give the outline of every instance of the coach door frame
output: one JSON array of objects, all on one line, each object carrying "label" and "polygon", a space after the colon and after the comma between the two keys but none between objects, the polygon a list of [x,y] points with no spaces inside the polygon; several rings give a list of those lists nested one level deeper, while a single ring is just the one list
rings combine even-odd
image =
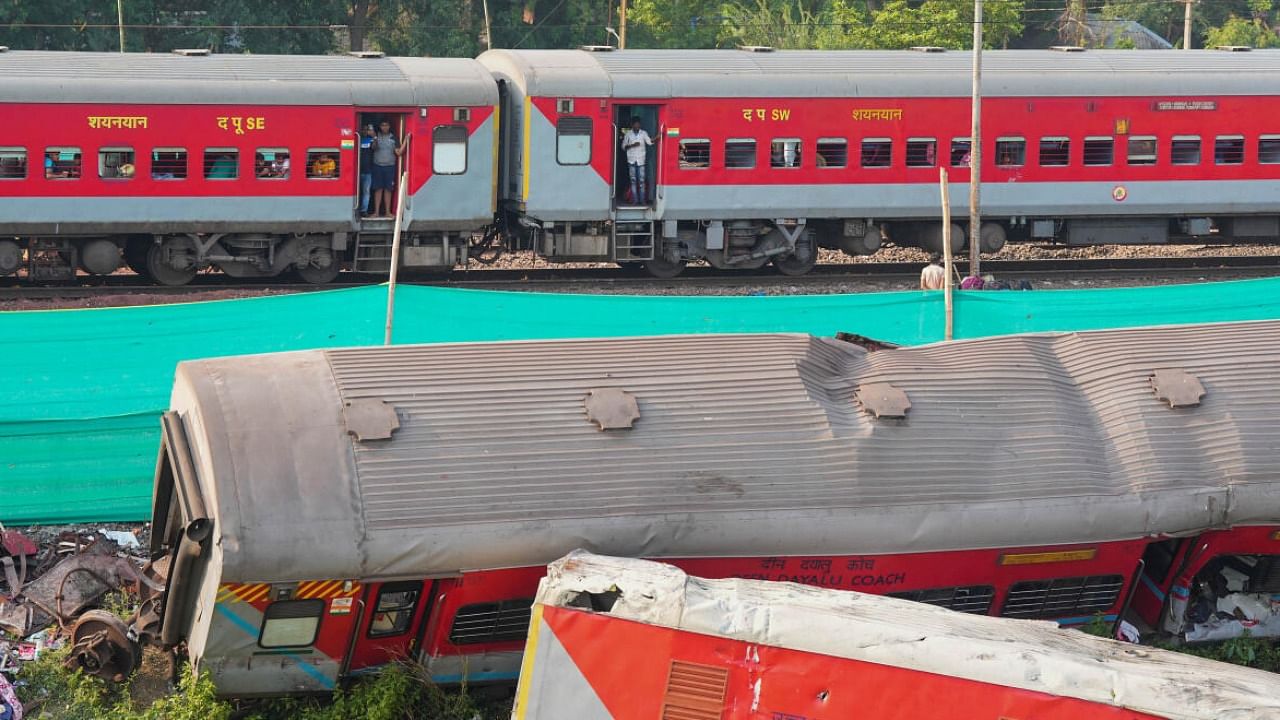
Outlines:
[{"label": "coach door frame", "polygon": [[[664,102],[642,101],[614,101],[611,111],[611,124],[613,128],[612,195],[614,208],[657,207],[662,188],[664,156],[665,150]],[[647,155],[646,176],[651,201],[645,206],[625,202],[625,195],[629,187],[629,178],[625,152],[621,147],[621,141],[626,131],[630,129],[630,118],[640,108],[644,109],[647,115],[652,114],[648,120],[642,117],[642,126],[647,122],[651,122],[654,131],[651,135],[653,146]],[[624,125],[621,115],[625,108],[628,116]]]},{"label": "coach door frame", "polygon": [[[412,140],[406,147],[405,138],[415,111],[409,108],[392,108],[358,107],[356,111],[356,171],[355,176],[353,213],[358,214],[360,203],[360,174],[363,170],[359,165],[359,148],[360,140],[363,136],[363,127],[371,116],[379,116],[379,120],[373,122],[376,134],[381,118],[391,118],[394,133],[404,151],[396,160],[396,190],[391,194],[392,212],[396,211],[400,181],[403,179],[412,187]],[[406,203],[411,194],[406,192]]]},{"label": "coach door frame", "polygon": [[[359,673],[380,667],[396,660],[416,657],[420,651],[425,627],[433,607],[437,584],[433,579],[371,582],[366,585],[360,600],[361,605],[359,616],[351,642],[350,656],[343,674]],[[416,590],[418,594],[410,613],[410,620],[402,630],[387,634],[371,635],[372,626],[379,620],[378,604],[384,591],[388,594]]]}]

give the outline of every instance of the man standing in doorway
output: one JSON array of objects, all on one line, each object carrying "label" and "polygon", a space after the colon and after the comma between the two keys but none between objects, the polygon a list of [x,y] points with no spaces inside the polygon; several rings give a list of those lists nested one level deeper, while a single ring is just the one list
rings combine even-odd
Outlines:
[{"label": "man standing in doorway", "polygon": [[[390,217],[393,209],[397,159],[402,156],[406,145],[401,145],[391,131],[391,124],[387,119],[379,123],[379,130],[372,143],[373,155],[373,175],[372,179],[373,199],[373,215],[379,217]],[[410,136],[405,137],[406,144]]]},{"label": "man standing in doorway", "polygon": [[630,130],[625,133],[622,141],[622,145],[627,157],[630,185],[632,201],[639,205],[648,205],[646,181],[647,146],[652,146],[653,142],[649,135],[641,126],[641,121],[639,117],[633,117]]},{"label": "man standing in doorway", "polygon": [[376,132],[373,123],[364,124],[363,133],[360,138],[359,161],[360,195],[360,217],[365,217],[369,215],[370,198],[372,190],[373,162],[373,141],[376,136]]}]

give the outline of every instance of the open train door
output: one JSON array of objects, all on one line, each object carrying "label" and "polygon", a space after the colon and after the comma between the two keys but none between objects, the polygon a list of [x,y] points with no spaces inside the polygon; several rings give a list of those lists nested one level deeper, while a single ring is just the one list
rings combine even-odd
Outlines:
[{"label": "open train door", "polygon": [[[615,143],[615,208],[652,207],[656,201],[661,180],[661,161],[663,146],[660,135],[664,132],[662,106],[655,104],[620,104],[615,107],[615,125],[617,132]],[[622,145],[627,133],[631,129],[635,120],[639,120],[641,127],[649,136],[654,145],[645,149],[644,182],[639,188],[641,197],[636,197],[631,190],[628,150]]]},{"label": "open train door", "polygon": [[[397,141],[397,147],[405,147],[404,152],[393,161],[393,184],[387,199],[388,213],[379,213],[375,202],[371,200],[368,204],[370,215],[376,217],[394,217],[398,189],[401,178],[411,167],[410,161],[413,138],[406,139],[406,134],[410,132],[409,114],[402,111],[368,109],[357,112],[359,135],[357,150],[365,145],[365,126],[372,125],[375,129],[375,135],[382,134],[386,122],[386,128]],[[358,176],[355,191],[355,206],[358,213],[365,205],[364,198],[366,191],[375,199],[381,173],[371,166],[376,164],[367,156],[371,153],[357,152]],[[366,188],[364,183],[371,180],[372,188]]]},{"label": "open train door", "polygon": [[434,580],[411,580],[368,584],[361,599],[360,617],[352,643],[350,658],[345,673],[357,673],[416,655],[422,640],[425,620],[429,615],[429,606],[434,595]]}]

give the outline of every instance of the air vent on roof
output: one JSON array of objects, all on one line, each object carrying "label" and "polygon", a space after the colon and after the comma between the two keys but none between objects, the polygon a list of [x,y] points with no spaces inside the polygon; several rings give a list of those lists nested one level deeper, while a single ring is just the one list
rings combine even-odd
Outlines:
[{"label": "air vent on roof", "polygon": [[765,53],[772,52],[776,49],[772,46],[754,45],[744,45],[737,48],[743,51],[748,52]]},{"label": "air vent on roof", "polygon": [[385,57],[385,53],[378,51],[352,51],[347,53],[350,56],[361,59],[379,59]]},{"label": "air vent on roof", "polygon": [[1252,46],[1234,45],[1217,45],[1214,49],[1218,51],[1231,52],[1248,52],[1252,50]]},{"label": "air vent on roof", "polygon": [[912,46],[910,49],[914,51],[928,53],[941,53],[945,52],[945,48],[938,46]]},{"label": "air vent on roof", "polygon": [[1084,52],[1085,48],[1081,46],[1067,45],[1050,46],[1050,50],[1061,52],[1073,53]]},{"label": "air vent on roof", "polygon": [[863,408],[877,418],[904,418],[911,406],[908,396],[904,391],[889,383],[873,383],[861,384],[855,391],[856,398]]},{"label": "air vent on roof", "polygon": [[1171,408],[1192,407],[1199,405],[1205,393],[1204,387],[1196,376],[1180,369],[1162,369],[1155,370],[1150,380],[1152,387],[1157,399],[1168,402]]},{"label": "air vent on roof", "polygon": [[581,45],[578,49],[588,52],[611,52],[617,49],[610,45]]},{"label": "air vent on roof", "polygon": [[615,388],[597,388],[591,390],[583,402],[588,419],[603,431],[614,429],[631,429],[634,423],[640,416],[636,399],[631,393]]},{"label": "air vent on roof", "polygon": [[0,46],[0,53],[7,52],[10,48],[7,46]]},{"label": "air vent on roof", "polygon": [[178,55],[189,57],[202,57],[210,55],[211,51],[206,48],[189,48],[183,49],[173,49],[171,53]]}]

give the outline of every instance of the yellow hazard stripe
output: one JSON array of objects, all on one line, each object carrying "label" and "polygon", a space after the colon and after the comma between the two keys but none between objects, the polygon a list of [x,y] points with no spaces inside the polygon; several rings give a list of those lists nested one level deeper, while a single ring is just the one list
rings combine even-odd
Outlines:
[{"label": "yellow hazard stripe", "polygon": [[[341,597],[352,597],[360,593],[361,587],[359,582],[342,580],[320,580],[316,581],[301,581],[296,586],[292,597],[298,599],[327,599]],[[241,602],[250,603],[263,601],[269,598],[271,585],[264,583],[241,584],[237,583],[227,583],[220,586],[215,600],[220,603]]]},{"label": "yellow hazard stripe", "polygon": [[528,709],[529,696],[532,683],[533,668],[539,639],[543,608],[542,604],[535,604],[532,609],[529,630],[518,683],[516,702],[513,709],[512,720],[524,720]]}]

